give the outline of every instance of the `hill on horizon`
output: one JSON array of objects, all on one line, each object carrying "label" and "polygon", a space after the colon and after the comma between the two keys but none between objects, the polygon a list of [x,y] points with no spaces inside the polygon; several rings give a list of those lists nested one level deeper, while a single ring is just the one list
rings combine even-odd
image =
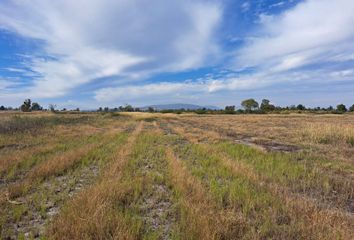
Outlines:
[{"label": "hill on horizon", "polygon": [[221,109],[221,108],[214,106],[204,106],[192,104],[177,103],[175,104],[163,104],[151,105],[143,107],[141,107],[142,110],[146,110],[150,107],[154,108],[154,109],[159,111],[161,110],[165,110],[169,109],[176,110],[180,109],[193,110],[205,108],[207,109],[216,110]]}]

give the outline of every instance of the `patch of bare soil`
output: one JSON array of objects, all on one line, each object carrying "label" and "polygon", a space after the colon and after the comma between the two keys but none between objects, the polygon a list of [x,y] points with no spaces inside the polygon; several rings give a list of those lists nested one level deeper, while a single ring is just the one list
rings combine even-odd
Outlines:
[{"label": "patch of bare soil", "polygon": [[[93,183],[99,173],[99,167],[95,165],[91,165],[68,174],[56,177],[45,182],[35,190],[23,197],[16,199],[9,204],[9,216],[14,215],[15,208],[21,208],[25,209],[23,214],[20,219],[15,219],[11,216],[8,220],[5,227],[8,231],[7,235],[3,239],[18,239],[20,235],[26,238],[24,239],[39,239],[45,232],[45,227],[48,222],[52,220],[55,215],[57,215],[60,209],[66,201],[87,186]],[[15,204],[18,206],[10,206]]]},{"label": "patch of bare soil", "polygon": [[266,140],[261,140],[253,137],[243,136],[236,136],[238,137],[232,139],[235,143],[242,144],[257,148],[264,151],[269,152],[269,151],[284,152],[290,153],[291,152],[296,152],[302,150],[298,147],[293,145],[282,144],[274,141]]},{"label": "patch of bare soil", "polygon": [[136,127],[134,124],[130,124],[126,126],[125,125],[123,132],[128,133],[133,133]]},{"label": "patch of bare soil", "polygon": [[284,152],[288,153],[300,151],[301,149],[300,147],[292,145],[280,143],[270,140],[262,139],[262,140],[255,137],[238,134],[233,131],[226,129],[214,126],[207,124],[202,125],[200,124],[196,124],[186,121],[182,121],[185,128],[189,126],[194,128],[198,128],[201,131],[214,131],[218,132],[222,136],[223,136],[227,139],[231,140],[236,143],[241,144],[247,145],[261,150],[269,152],[269,151]]},{"label": "patch of bare soil", "polygon": [[164,121],[160,121],[159,124],[159,129],[160,127],[163,131],[165,135],[167,135],[171,136],[171,135],[175,136],[177,135],[168,125],[168,123]]},{"label": "patch of bare soil", "polygon": [[[172,235],[173,228],[176,222],[176,210],[172,201],[173,195],[171,191],[165,183],[158,181],[159,182],[154,181],[150,191],[146,192],[143,197],[142,203],[140,206],[140,210],[142,214],[144,223],[147,227],[147,231],[155,233],[159,233],[158,238],[164,240],[172,238],[171,233]],[[148,158],[142,160],[143,163],[142,168],[142,175],[147,176],[155,175],[160,178],[163,178],[161,171],[163,171],[164,164],[158,163],[160,162],[155,162]]]},{"label": "patch of bare soil", "polygon": [[173,204],[171,200],[171,193],[169,189],[164,185],[161,184],[157,185],[157,184],[152,186],[153,190],[152,194],[145,197],[141,206],[141,210],[143,214],[143,218],[144,222],[150,229],[152,231],[161,233],[160,239],[170,239],[173,226],[176,221],[175,216],[175,210]]},{"label": "patch of bare soil", "polygon": [[0,150],[5,149],[17,150],[26,148],[34,146],[35,145],[27,144],[3,144],[5,145],[0,145]]}]

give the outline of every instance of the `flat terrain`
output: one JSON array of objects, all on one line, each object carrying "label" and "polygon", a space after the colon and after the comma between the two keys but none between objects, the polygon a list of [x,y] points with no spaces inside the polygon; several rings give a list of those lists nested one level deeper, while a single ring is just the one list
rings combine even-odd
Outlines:
[{"label": "flat terrain", "polygon": [[347,114],[339,115],[216,115],[125,113],[90,113],[62,114],[40,113],[0,113],[0,239],[332,239],[354,239],[354,115]]}]

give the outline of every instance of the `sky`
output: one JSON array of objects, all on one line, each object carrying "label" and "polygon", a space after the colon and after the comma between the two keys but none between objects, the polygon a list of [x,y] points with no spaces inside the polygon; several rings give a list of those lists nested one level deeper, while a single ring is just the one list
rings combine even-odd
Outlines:
[{"label": "sky", "polygon": [[265,98],[277,105],[283,106],[302,103],[310,107],[343,104],[354,105],[354,0],[156,0],[152,1],[144,0],[5,0],[0,2],[0,105],[19,107],[25,98],[30,98],[46,107],[50,104],[56,104],[58,108],[73,108],[92,109],[102,106],[115,107],[126,104],[141,106],[156,104],[185,103],[217,106],[234,105],[239,106],[242,99],[253,98],[259,101]]}]

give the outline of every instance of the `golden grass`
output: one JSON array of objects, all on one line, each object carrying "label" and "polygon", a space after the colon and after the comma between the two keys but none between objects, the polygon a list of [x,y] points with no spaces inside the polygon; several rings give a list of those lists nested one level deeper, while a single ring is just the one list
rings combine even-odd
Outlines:
[{"label": "golden grass", "polygon": [[329,144],[338,146],[339,145],[347,145],[350,147],[354,147],[354,124],[326,123],[309,123],[304,126],[301,132],[303,139],[314,143],[325,144]]},{"label": "golden grass", "polygon": [[116,239],[134,239],[130,232],[131,226],[124,221],[124,217],[117,214],[114,210],[116,201],[125,197],[127,192],[131,192],[131,186],[127,185],[122,185],[119,181],[122,175],[122,169],[126,163],[128,157],[132,150],[136,138],[142,129],[143,123],[141,122],[128,139],[126,145],[115,153],[111,162],[102,175],[101,181],[88,189],[81,193],[70,202],[50,227],[48,233],[51,239],[103,239],[107,238]]},{"label": "golden grass", "polygon": [[48,152],[56,147],[52,145],[54,144],[48,143],[50,144],[43,144],[39,146],[33,147],[29,149],[23,150],[18,150],[14,151],[9,154],[6,154],[2,155],[1,159],[0,170],[0,174],[5,172],[9,170],[9,169],[17,164],[19,164],[29,158],[40,153]]},{"label": "golden grass", "polygon": [[[333,237],[339,236],[343,239],[350,239],[354,236],[352,230],[354,227],[353,221],[354,217],[349,215],[341,210],[324,208],[320,206],[318,202],[314,199],[305,195],[295,193],[286,186],[281,185],[272,178],[256,172],[251,166],[244,163],[244,162],[232,159],[226,155],[224,150],[218,149],[209,144],[204,144],[199,141],[203,136],[187,132],[183,127],[175,126],[172,124],[170,127],[177,133],[191,142],[200,146],[210,156],[214,156],[220,158],[225,166],[226,166],[236,175],[245,176],[260,187],[265,188],[284,203],[284,207],[296,222],[303,224],[300,227],[302,233],[306,236],[312,235],[315,239],[333,239]],[[219,136],[214,134],[210,134],[204,131],[204,134],[208,135],[213,141],[212,136],[219,138]]]},{"label": "golden grass", "polygon": [[[7,228],[31,219],[26,212],[31,211],[32,193],[36,194],[40,187],[51,183],[53,179],[66,179],[65,176],[100,162],[103,169],[93,184],[76,193],[72,199],[68,198],[59,205],[60,211],[46,226],[46,238],[53,239],[252,239],[354,239],[354,174],[353,160],[354,115],[213,115],[137,113],[111,114],[50,114],[29,113],[22,115],[29,118],[55,117],[50,124],[36,132],[1,133],[0,148],[0,174],[5,177],[5,184],[0,181],[0,226],[0,238],[9,237]],[[256,147],[272,142],[297,146],[301,151],[287,153],[266,149]],[[4,114],[5,121],[7,125],[15,114]],[[50,201],[55,201],[55,197],[38,192]],[[17,143],[25,147],[11,149],[11,144]],[[254,144],[243,145],[238,139],[250,141]],[[8,189],[8,200],[2,195]],[[47,202],[39,202],[44,210]],[[9,220],[12,224],[2,224]]]},{"label": "golden grass", "polygon": [[[182,195],[180,202],[182,208],[181,211],[183,222],[180,227],[183,229],[180,231],[185,233],[184,239],[229,239],[237,236],[241,233],[232,230],[233,226],[230,222],[234,223],[237,222],[236,216],[229,212],[225,211],[217,205],[209,194],[205,190],[200,182],[188,172],[186,168],[174,154],[171,148],[166,148],[166,155],[169,166],[169,172],[171,180],[174,185]],[[238,224],[242,224],[241,219]]]},{"label": "golden grass", "polygon": [[26,193],[30,188],[34,186],[36,182],[39,182],[53,175],[59,174],[66,170],[71,168],[75,163],[81,160],[81,158],[88,154],[93,148],[97,147],[97,144],[90,144],[82,147],[78,149],[73,149],[63,153],[58,154],[50,159],[39,164],[32,168],[21,182],[17,182],[9,185],[7,189],[8,195],[10,199],[18,197]]},{"label": "golden grass", "polygon": [[[0,151],[0,174],[5,172],[10,173],[11,169],[21,164],[26,161],[54,151],[58,151],[67,144],[69,148],[77,145],[77,142],[82,142],[88,138],[94,136],[101,134],[101,131],[98,131],[97,128],[83,124],[78,126],[63,126],[61,125],[48,129],[42,134],[33,136],[33,135],[24,133],[11,135],[1,136],[0,134],[1,139],[6,142],[5,146],[14,144],[20,146],[20,149],[14,148],[6,149],[6,147]],[[25,146],[22,149],[21,146]]]}]

